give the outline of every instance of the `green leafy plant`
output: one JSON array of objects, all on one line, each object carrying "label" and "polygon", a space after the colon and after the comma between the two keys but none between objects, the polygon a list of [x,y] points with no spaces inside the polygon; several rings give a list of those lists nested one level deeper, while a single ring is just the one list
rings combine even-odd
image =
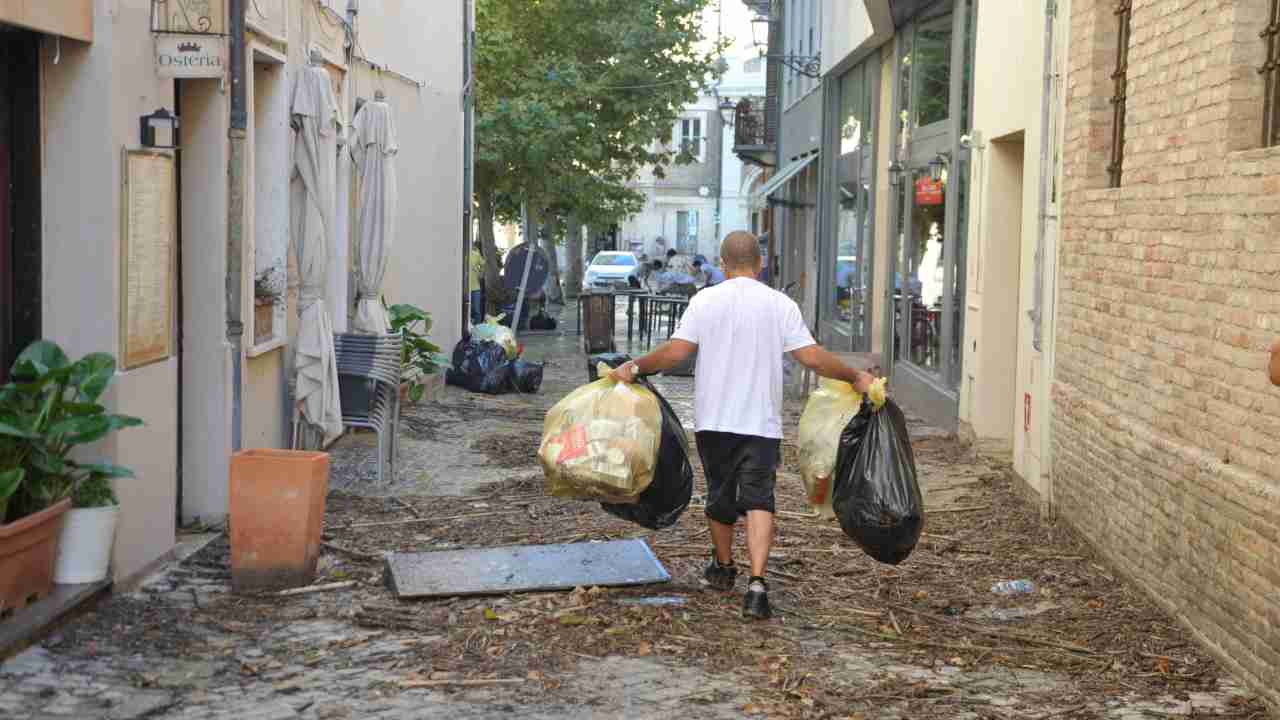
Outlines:
[{"label": "green leafy plant", "polygon": [[402,334],[403,344],[401,363],[402,371],[402,379],[410,383],[409,394],[410,399],[415,402],[421,400],[425,393],[425,385],[421,377],[438,373],[450,364],[449,358],[441,353],[441,349],[427,339],[433,323],[429,313],[415,306],[406,304],[396,304],[388,308],[392,332]]},{"label": "green leafy plant", "polygon": [[143,424],[138,418],[108,413],[98,402],[114,376],[116,367],[113,355],[94,352],[72,363],[56,343],[43,340],[33,343],[20,354],[11,370],[11,382],[0,387],[0,518],[14,520],[46,508],[69,497],[81,508],[113,503],[114,494],[110,492],[110,479],[134,476],[130,470],[109,464],[83,462],[70,457],[76,448],[99,441],[118,430]]}]

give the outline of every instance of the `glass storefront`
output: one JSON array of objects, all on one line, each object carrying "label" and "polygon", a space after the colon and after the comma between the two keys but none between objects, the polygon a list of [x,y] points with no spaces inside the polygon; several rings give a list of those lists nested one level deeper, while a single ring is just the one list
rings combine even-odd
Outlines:
[{"label": "glass storefront", "polygon": [[872,252],[874,241],[874,134],[880,62],[878,53],[850,69],[828,88],[831,100],[828,119],[831,123],[825,157],[827,177],[824,205],[827,209],[821,246],[822,295],[820,313],[823,343],[838,351],[864,351],[870,349],[871,317],[873,277]]},{"label": "glass storefront", "polygon": [[954,426],[960,386],[966,268],[969,158],[958,140],[969,130],[973,35],[973,0],[958,0],[938,2],[899,30],[896,37],[894,171],[891,230],[890,276],[894,284],[887,326],[895,385],[931,420]]}]

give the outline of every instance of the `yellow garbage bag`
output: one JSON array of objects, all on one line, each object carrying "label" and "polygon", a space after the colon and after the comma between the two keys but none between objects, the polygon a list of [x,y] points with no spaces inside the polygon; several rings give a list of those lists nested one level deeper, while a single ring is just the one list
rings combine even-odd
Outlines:
[{"label": "yellow garbage bag", "polygon": [[[859,411],[863,403],[863,396],[848,383],[820,377],[818,386],[810,395],[799,422],[799,437],[798,452],[801,474],[806,490],[808,502],[824,520],[834,517],[832,506],[833,482],[841,435],[847,425]],[[878,411],[885,403],[885,378],[875,382],[869,392],[873,409]]]},{"label": "yellow garbage bag", "polygon": [[617,503],[634,503],[653,481],[662,431],[662,414],[658,400],[652,392],[640,385],[615,382],[609,376],[610,368],[602,362],[597,368],[601,379],[576,389],[556,404],[547,414],[538,455],[543,469],[548,493],[553,496]]},{"label": "yellow garbage bag", "polygon": [[496,316],[486,316],[485,323],[475,326],[472,330],[472,337],[477,341],[490,341],[498,343],[505,350],[508,359],[515,359],[518,352],[518,345],[513,330],[499,323],[506,315],[501,314]]}]

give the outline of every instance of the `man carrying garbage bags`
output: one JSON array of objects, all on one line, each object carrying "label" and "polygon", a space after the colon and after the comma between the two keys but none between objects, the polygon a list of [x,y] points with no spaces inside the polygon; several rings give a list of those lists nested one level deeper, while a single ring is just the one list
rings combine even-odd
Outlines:
[{"label": "man carrying garbage bags", "polygon": [[618,367],[611,375],[620,382],[633,383],[636,378],[676,367],[697,350],[695,378],[695,431],[708,485],[706,509],[714,549],[704,577],[714,589],[732,591],[738,572],[733,560],[734,526],[740,516],[746,516],[750,575],[743,608],[744,616],[762,619],[772,617],[764,575],[774,532],[774,490],[782,436],[783,354],[787,354],[822,377],[848,382],[863,394],[872,386],[872,375],[847,366],[815,342],[795,301],[758,281],[763,263],[757,238],[746,232],[733,232],[724,239],[720,253],[727,280],[694,295],[672,339],[645,356]]}]

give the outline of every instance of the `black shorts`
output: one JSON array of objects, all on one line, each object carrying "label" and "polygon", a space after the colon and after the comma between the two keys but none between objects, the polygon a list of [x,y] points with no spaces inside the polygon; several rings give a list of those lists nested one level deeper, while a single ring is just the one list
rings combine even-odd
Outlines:
[{"label": "black shorts", "polygon": [[719,432],[696,432],[697,444],[708,486],[705,515],[715,521],[729,525],[735,524],[738,518],[753,510],[775,512],[776,471],[779,463],[781,440]]}]

